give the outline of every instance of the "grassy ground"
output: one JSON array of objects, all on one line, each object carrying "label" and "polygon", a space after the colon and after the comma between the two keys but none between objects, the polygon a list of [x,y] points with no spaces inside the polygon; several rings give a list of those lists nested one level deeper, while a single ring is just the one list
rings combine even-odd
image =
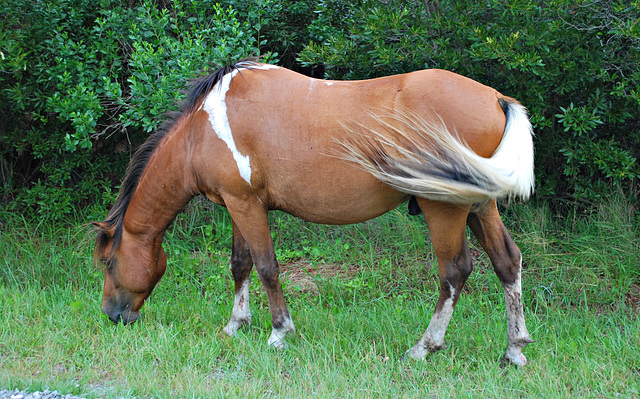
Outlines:
[{"label": "grassy ground", "polygon": [[[232,339],[222,333],[232,308],[232,283],[228,269],[231,225],[226,211],[196,200],[171,227],[164,246],[170,259],[167,274],[143,309],[143,319],[132,326],[114,326],[100,312],[102,271],[90,264],[91,238],[82,227],[54,226],[5,214],[0,222],[0,316],[0,388],[48,389],[90,397],[332,397],[343,398],[388,397],[640,397],[640,276],[639,221],[630,204],[615,199],[590,213],[558,222],[544,206],[513,206],[502,214],[526,258],[523,282],[525,317],[535,343],[524,349],[530,363],[526,368],[501,367],[499,361],[507,344],[503,292],[488,260],[471,238],[476,266],[452,319],[446,339],[448,347],[420,362],[401,359],[403,354],[424,333],[437,297],[437,273],[424,222],[400,209],[362,225],[337,227],[311,225],[276,212],[272,217],[273,234],[282,268],[286,294],[298,332],[285,353],[268,349],[265,344],[271,330],[266,297],[255,274],[251,288],[254,324]],[[92,220],[103,215],[88,213],[77,219]]]}]

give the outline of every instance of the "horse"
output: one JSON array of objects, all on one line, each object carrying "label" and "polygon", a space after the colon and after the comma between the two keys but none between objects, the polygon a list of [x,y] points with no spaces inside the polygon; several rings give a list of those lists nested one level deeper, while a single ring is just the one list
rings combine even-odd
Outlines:
[{"label": "horse", "polygon": [[522,254],[503,224],[495,202],[502,197],[527,199],[533,192],[533,132],[525,108],[514,99],[476,81],[448,71],[433,69],[361,81],[333,81],[310,78],[287,69],[249,59],[225,66],[195,82],[179,114],[151,135],[133,156],[115,202],[103,221],[92,223],[97,233],[93,259],[105,265],[102,310],[113,323],[135,323],[144,303],[166,271],[167,258],[162,245],[164,232],[184,206],[198,194],[227,209],[232,219],[232,252],[230,260],[235,292],[231,318],[222,331],[233,337],[242,326],[252,323],[249,299],[250,274],[254,265],[268,297],[272,326],[267,345],[280,349],[287,347],[286,336],[296,331],[284,298],[267,215],[270,210],[279,210],[314,223],[344,225],[370,220],[408,202],[411,213],[423,213],[437,259],[439,274],[439,297],[425,333],[406,354],[418,360],[443,347],[445,333],[464,285],[473,268],[466,237],[467,224],[488,255],[505,293],[508,344],[503,359],[521,367],[528,361],[521,350],[532,341],[525,325],[521,288]]}]

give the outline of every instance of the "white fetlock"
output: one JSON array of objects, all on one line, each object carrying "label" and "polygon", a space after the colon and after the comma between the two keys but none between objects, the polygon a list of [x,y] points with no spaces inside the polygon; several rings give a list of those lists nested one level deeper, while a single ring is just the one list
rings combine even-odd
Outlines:
[{"label": "white fetlock", "polygon": [[291,334],[295,333],[295,327],[291,319],[287,319],[284,323],[281,328],[273,328],[270,336],[268,342],[269,347],[274,347],[275,349],[282,350],[287,349],[288,345],[285,339],[287,334]]},{"label": "white fetlock", "polygon": [[234,304],[230,321],[223,329],[224,333],[230,336],[236,336],[239,330],[242,326],[251,324],[251,313],[249,303],[249,286],[250,282],[247,278],[242,284],[240,289],[235,293]]},{"label": "white fetlock", "polygon": [[520,259],[520,265],[517,276],[513,284],[504,284],[504,290],[507,320],[507,329],[508,345],[503,360],[518,366],[526,366],[527,360],[522,351],[525,346],[534,342],[530,337],[525,323],[522,299],[521,279],[522,257]]},{"label": "white fetlock", "polygon": [[441,309],[436,309],[431,319],[426,331],[423,335],[420,341],[406,352],[414,359],[423,360],[427,354],[444,348],[444,338],[446,331],[454,310],[454,305],[455,289],[451,286],[449,298],[445,300]]}]

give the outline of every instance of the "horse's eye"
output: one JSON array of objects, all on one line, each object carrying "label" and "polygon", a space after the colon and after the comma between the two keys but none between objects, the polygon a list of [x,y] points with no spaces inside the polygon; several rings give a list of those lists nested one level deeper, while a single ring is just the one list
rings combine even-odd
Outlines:
[{"label": "horse's eye", "polygon": [[116,261],[115,258],[101,257],[101,260],[103,264],[105,264],[107,271],[109,271],[113,269],[115,265]]}]

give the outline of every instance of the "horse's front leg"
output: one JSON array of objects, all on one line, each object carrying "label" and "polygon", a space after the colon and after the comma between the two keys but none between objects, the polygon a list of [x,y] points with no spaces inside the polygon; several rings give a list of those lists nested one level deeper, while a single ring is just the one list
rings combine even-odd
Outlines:
[{"label": "horse's front leg", "polygon": [[[296,331],[287,308],[279,278],[279,266],[276,259],[267,218],[267,211],[262,203],[258,201],[250,201],[233,198],[225,198],[225,203],[239,232],[244,239],[242,245],[248,245],[250,257],[255,265],[259,276],[266,291],[271,312],[271,317],[273,329],[268,341],[268,345],[283,350],[286,346],[285,336]],[[240,290],[246,289],[248,292],[248,277],[243,281],[241,276],[241,285]],[[238,254],[243,253],[242,248],[237,248]],[[247,288],[242,288],[245,283]],[[234,236],[234,248],[235,244],[235,234]]]},{"label": "horse's front leg", "polygon": [[502,221],[498,212],[495,201],[489,203],[478,211],[469,215],[468,224],[472,231],[487,253],[493,265],[495,271],[503,286],[506,304],[508,345],[503,359],[519,366],[523,366],[528,362],[522,351],[525,346],[533,341],[530,337],[525,323],[522,298],[521,279],[522,255],[520,250],[511,238]]},{"label": "horse's front leg", "polygon": [[249,248],[237,225],[233,221],[233,239],[231,263],[231,269],[235,287],[235,293],[234,304],[230,321],[223,330],[227,335],[232,336],[236,335],[238,330],[244,325],[251,325],[251,315],[249,299],[250,276],[253,265],[253,262]]},{"label": "horse's front leg", "polygon": [[472,264],[466,240],[465,225],[468,210],[459,206],[430,201],[420,198],[418,202],[425,216],[438,262],[440,285],[440,295],[430,322],[426,331],[418,343],[407,352],[413,359],[424,359],[428,353],[441,349],[444,345],[444,337],[458,299],[465,283],[472,270]]}]

